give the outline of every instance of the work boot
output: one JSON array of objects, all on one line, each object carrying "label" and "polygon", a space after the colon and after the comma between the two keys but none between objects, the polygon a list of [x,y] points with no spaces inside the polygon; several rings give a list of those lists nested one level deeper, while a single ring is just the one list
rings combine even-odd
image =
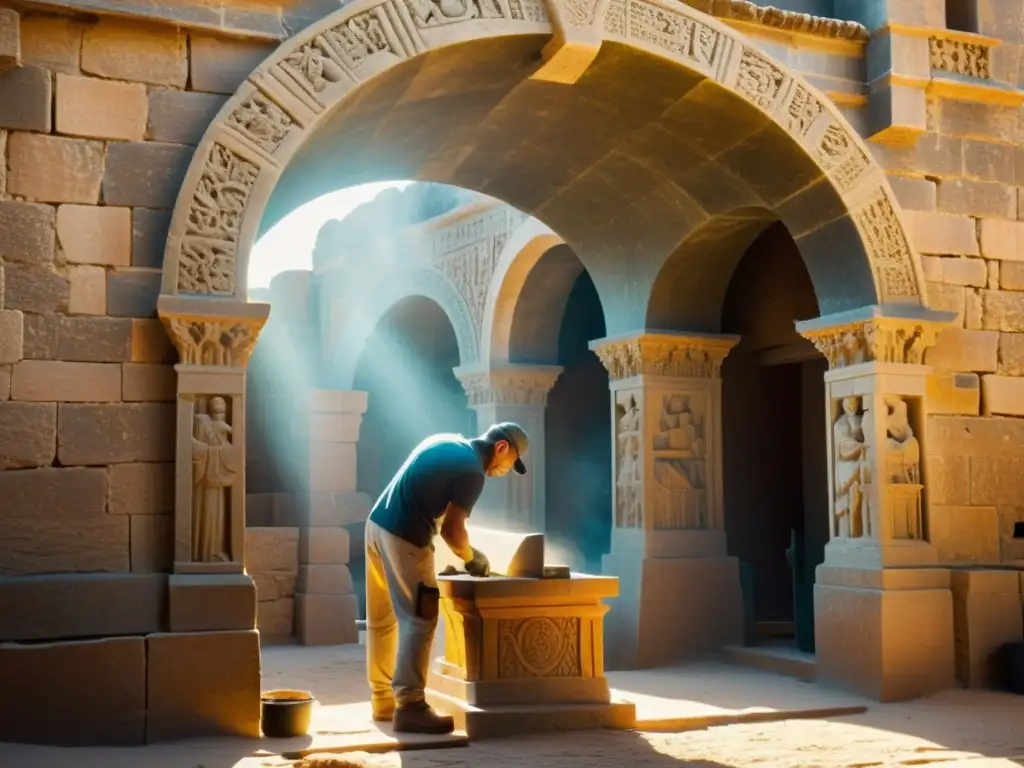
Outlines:
[{"label": "work boot", "polygon": [[454,732],[454,722],[452,716],[439,715],[424,701],[400,705],[395,710],[393,721],[393,728],[395,732],[430,734],[448,734]]},{"label": "work boot", "polygon": [[379,698],[371,698],[371,703],[374,722],[392,722],[396,707],[395,699],[391,697],[383,697]]}]

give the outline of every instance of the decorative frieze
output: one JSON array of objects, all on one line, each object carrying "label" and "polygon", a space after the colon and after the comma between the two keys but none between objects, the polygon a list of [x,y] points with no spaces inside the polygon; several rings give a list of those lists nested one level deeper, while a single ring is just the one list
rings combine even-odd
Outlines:
[{"label": "decorative frieze", "polygon": [[720,377],[721,364],[731,349],[738,342],[738,337],[720,336],[681,335],[666,333],[647,333],[640,336],[620,339],[609,338],[592,342],[590,347],[602,362],[612,380],[620,380],[640,376],[656,376],[676,378],[693,378],[716,379]]},{"label": "decorative frieze", "polygon": [[730,0],[710,2],[710,0],[683,0],[689,5],[701,11],[707,12],[724,19],[751,23],[795,33],[856,42],[867,42],[871,36],[863,25],[856,22],[779,9],[769,5],[763,5],[745,0]]},{"label": "decorative frieze", "polygon": [[923,365],[925,349],[935,344],[937,335],[946,325],[941,322],[926,320],[886,317],[873,317],[818,329],[807,329],[803,323],[798,325],[801,334],[813,343],[818,350],[828,360],[831,370],[871,362]]},{"label": "decorative frieze", "polygon": [[987,80],[991,78],[990,57],[990,47],[983,44],[954,39],[931,36],[929,40],[930,63],[931,69],[963,76]]},{"label": "decorative frieze", "polygon": [[502,368],[481,370],[463,369],[456,369],[456,375],[460,380],[466,393],[470,407],[479,407],[491,405],[546,406],[548,394],[561,372],[562,368],[555,366],[538,366],[513,365]]}]

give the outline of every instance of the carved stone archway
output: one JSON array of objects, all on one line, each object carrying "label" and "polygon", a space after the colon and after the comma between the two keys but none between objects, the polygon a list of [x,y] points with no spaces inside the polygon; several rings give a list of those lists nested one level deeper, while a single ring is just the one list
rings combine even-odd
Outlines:
[{"label": "carved stone archway", "polygon": [[[239,474],[229,492],[230,530],[235,532],[226,561],[197,563],[191,552],[193,418],[205,416],[215,397],[231,396],[230,418],[239,452],[244,453],[244,372],[249,354],[270,307],[246,302],[248,260],[267,201],[292,157],[325,118],[359,97],[361,87],[401,63],[434,50],[482,40],[549,37],[544,64],[530,76],[533,80],[570,84],[582,77],[604,44],[630,47],[669,62],[728,91],[755,111],[815,169],[814,199],[825,200],[822,222],[835,221],[857,246],[848,250],[867,286],[870,303],[920,309],[926,302],[922,269],[905,231],[898,204],[880,166],[828,98],[733,29],[679,2],[654,0],[471,0],[466,13],[454,19],[433,2],[407,3],[396,0],[360,0],[340,9],[286,42],[250,75],[218,114],[197,148],[176,203],[166,247],[159,313],[179,352],[176,523],[175,572],[187,575],[243,571],[244,489],[244,472]],[[464,365],[478,360],[478,340],[467,308],[449,283],[441,304],[452,313]],[[416,275],[410,272],[399,286],[388,286],[393,300],[429,289],[410,281],[423,277],[439,285],[446,279],[438,273]],[[336,383],[350,387],[354,362],[341,361]],[[827,253],[832,230],[814,246]],[[786,202],[799,210],[802,194]],[[490,356],[493,326],[484,339]],[[382,299],[380,313],[391,304]]]},{"label": "carved stone archway", "polygon": [[549,63],[532,77],[539,80],[574,82],[596,57],[604,40],[635,47],[708,77],[758,107],[813,159],[846,206],[853,224],[850,234],[861,239],[872,268],[878,304],[925,304],[922,272],[884,172],[830,100],[785,66],[774,61],[735,30],[683,4],[645,0],[573,0],[549,0],[547,7],[536,0],[495,0],[489,10],[449,19],[432,3],[413,7],[391,0],[364,0],[348,5],[290,39],[254,71],[218,115],[198,147],[175,208],[164,258],[163,295],[220,296],[245,302],[248,257],[264,207],[283,168],[320,120],[358,90],[358,86],[402,61],[432,50],[468,41],[518,35],[555,35],[545,51]]}]

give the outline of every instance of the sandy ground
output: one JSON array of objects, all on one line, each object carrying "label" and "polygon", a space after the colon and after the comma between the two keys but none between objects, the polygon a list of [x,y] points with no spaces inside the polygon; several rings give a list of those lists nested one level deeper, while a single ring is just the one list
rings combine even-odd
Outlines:
[{"label": "sandy ground", "polygon": [[[865,714],[817,720],[785,720],[780,722],[725,726],[681,733],[595,731],[536,735],[473,743],[463,748],[370,755],[364,753],[312,757],[296,762],[256,751],[276,747],[272,740],[216,739],[120,749],[97,748],[65,749],[0,744],[0,768],[239,768],[386,766],[394,768],[740,768],[873,768],[877,766],[921,766],[999,768],[1024,765],[1024,697],[977,691],[949,691],[926,699],[900,704],[879,704],[768,673],[709,663],[656,671],[610,674],[615,696],[636,702],[639,719],[750,711],[786,711],[863,703],[870,707]],[[361,647],[332,648],[269,647],[264,654],[264,687],[297,687],[312,690],[319,701],[313,726],[321,731],[370,733]]]}]

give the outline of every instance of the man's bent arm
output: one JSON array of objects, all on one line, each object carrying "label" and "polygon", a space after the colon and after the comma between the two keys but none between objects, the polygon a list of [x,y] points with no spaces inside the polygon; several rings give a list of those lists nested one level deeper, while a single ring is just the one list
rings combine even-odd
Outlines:
[{"label": "man's bent arm", "polygon": [[456,556],[464,562],[472,560],[474,556],[470,544],[468,533],[466,529],[466,521],[470,512],[450,502],[445,513],[440,533],[443,539]]}]

